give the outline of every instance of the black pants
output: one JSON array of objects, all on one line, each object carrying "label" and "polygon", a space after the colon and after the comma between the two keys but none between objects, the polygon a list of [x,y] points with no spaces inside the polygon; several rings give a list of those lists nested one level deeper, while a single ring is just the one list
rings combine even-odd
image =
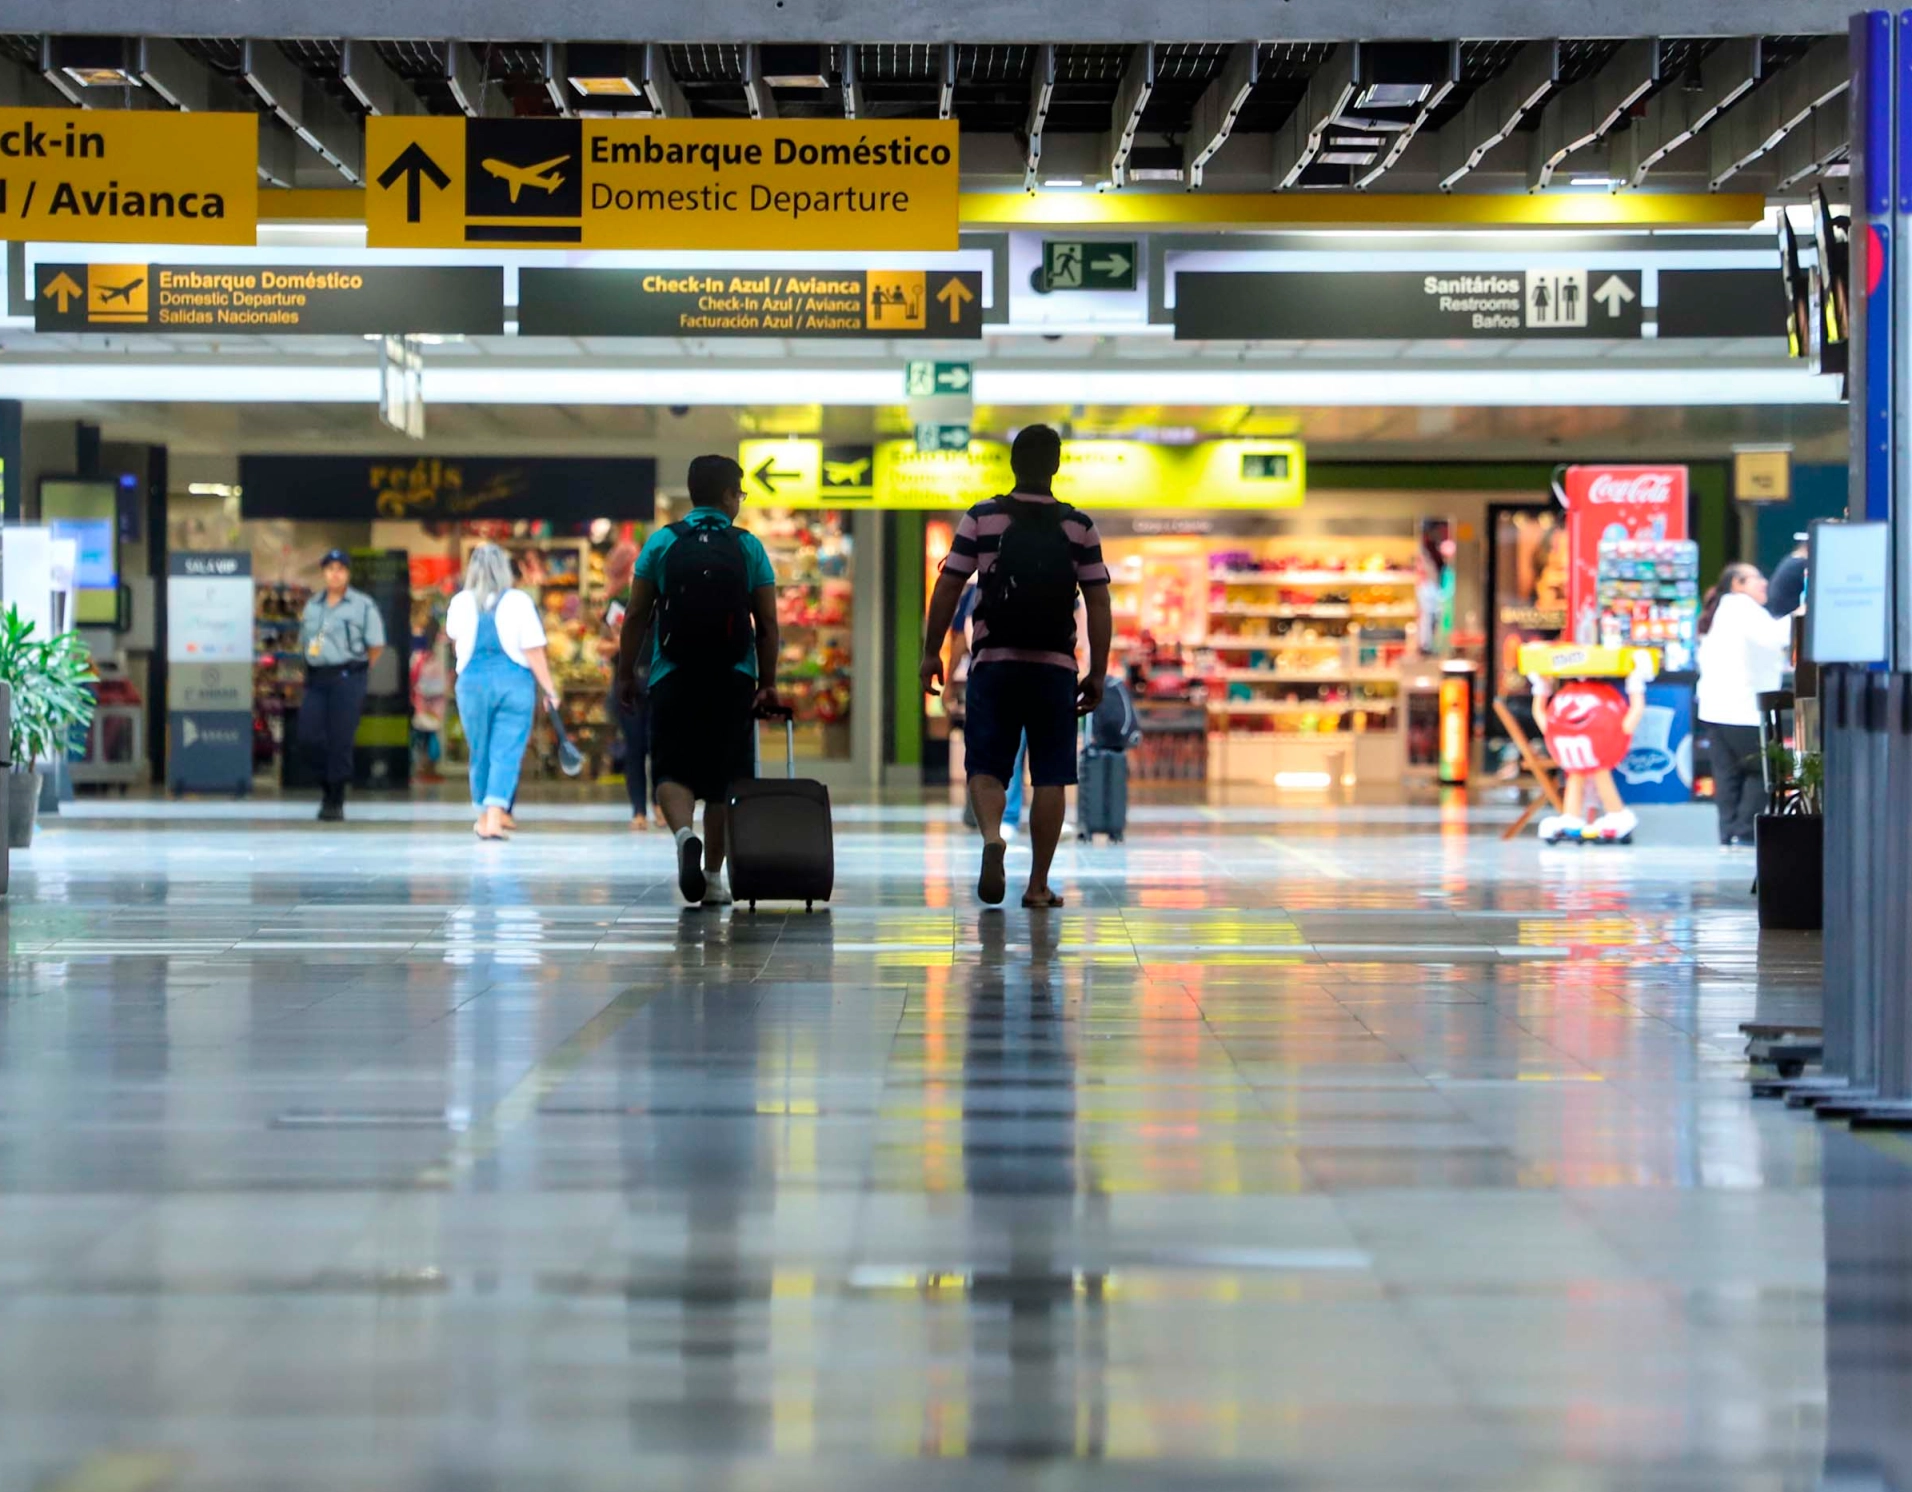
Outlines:
[{"label": "black pants", "polygon": [[354,742],[367,694],[368,668],[363,664],[309,668],[298,720],[298,743],[328,796],[342,792],[354,775]]},{"label": "black pants", "polygon": [[1719,819],[1719,836],[1722,843],[1735,838],[1751,843],[1755,832],[1755,818],[1764,806],[1765,792],[1757,726],[1706,724],[1710,739],[1710,757],[1715,783],[1715,796]]},{"label": "black pants", "polygon": [[633,816],[646,816],[650,809],[648,788],[649,728],[649,710],[647,698],[640,694],[635,709],[627,710],[620,705],[615,706],[624,745],[624,777]]}]

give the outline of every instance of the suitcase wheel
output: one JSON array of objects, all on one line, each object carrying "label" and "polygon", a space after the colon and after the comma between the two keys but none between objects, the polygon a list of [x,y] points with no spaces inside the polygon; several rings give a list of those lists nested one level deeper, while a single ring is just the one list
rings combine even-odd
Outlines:
[{"label": "suitcase wheel", "polygon": [[1108,837],[1110,843],[1121,843],[1124,839],[1123,833],[1111,833]]}]

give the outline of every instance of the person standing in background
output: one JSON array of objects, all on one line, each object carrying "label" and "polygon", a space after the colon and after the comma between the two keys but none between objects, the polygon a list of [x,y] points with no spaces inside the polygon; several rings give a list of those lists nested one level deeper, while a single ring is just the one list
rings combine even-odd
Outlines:
[{"label": "person standing in background", "polygon": [[1764,775],[1760,758],[1758,695],[1780,689],[1791,641],[1791,615],[1772,616],[1768,610],[1768,582],[1752,564],[1730,563],[1704,601],[1698,625],[1696,715],[1709,732],[1721,845],[1751,845],[1764,794]]},{"label": "person standing in background", "polygon": [[641,832],[650,830],[652,805],[649,789],[649,697],[650,651],[644,640],[639,642],[632,673],[633,691],[628,704],[620,695],[615,666],[623,623],[630,606],[632,579],[640,550],[628,543],[619,543],[606,558],[606,590],[612,598],[605,615],[606,640],[601,644],[605,656],[614,663],[609,705],[618,724],[624,748],[624,778],[632,814],[630,829]]},{"label": "person standing in background", "polygon": [[559,699],[546,659],[546,636],[535,604],[524,591],[513,588],[510,559],[498,545],[486,542],[473,550],[466,567],[465,586],[449,603],[445,631],[456,647],[456,697],[469,751],[471,797],[480,814],[473,831],[482,839],[504,839],[540,695],[555,713]]},{"label": "person standing in background", "polygon": [[308,602],[301,619],[300,646],[306,662],[306,681],[298,718],[297,739],[323,789],[318,818],[324,822],[343,821],[346,790],[353,775],[355,738],[365,702],[369,670],[383,652],[387,641],[382,617],[369,596],[351,587],[350,558],[344,550],[332,549],[322,559],[323,590]]}]

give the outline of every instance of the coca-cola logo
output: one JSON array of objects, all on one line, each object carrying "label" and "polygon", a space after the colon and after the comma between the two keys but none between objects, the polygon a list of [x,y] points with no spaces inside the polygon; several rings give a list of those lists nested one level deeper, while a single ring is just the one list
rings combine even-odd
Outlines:
[{"label": "coca-cola logo", "polygon": [[1631,473],[1602,472],[1594,476],[1586,490],[1586,500],[1593,505],[1636,504],[1640,503],[1663,504],[1673,499],[1674,473],[1667,471],[1642,471]]}]

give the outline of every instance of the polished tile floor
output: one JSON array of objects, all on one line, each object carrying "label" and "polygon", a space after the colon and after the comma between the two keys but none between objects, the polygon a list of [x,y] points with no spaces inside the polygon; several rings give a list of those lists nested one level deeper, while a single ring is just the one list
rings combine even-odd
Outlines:
[{"label": "polished tile floor", "polygon": [[839,816],[839,898],[827,916],[681,911],[670,888],[668,846],[582,808],[544,810],[510,846],[477,846],[450,810],[369,807],[340,832],[274,810],[131,805],[67,815],[15,862],[0,1013],[0,1492],[31,1489],[1130,1489],[1802,1488],[1912,1486],[1912,1148],[1859,1140],[1747,1098],[1738,1021],[1814,1003],[1818,949],[1806,938],[1759,939],[1745,889],[1751,866],[1661,822],[1628,850],[1502,845],[1491,813],[1429,808],[1140,810],[1128,844],[1064,850],[1062,914],[978,913],[969,839],[943,808],[846,808]]}]

